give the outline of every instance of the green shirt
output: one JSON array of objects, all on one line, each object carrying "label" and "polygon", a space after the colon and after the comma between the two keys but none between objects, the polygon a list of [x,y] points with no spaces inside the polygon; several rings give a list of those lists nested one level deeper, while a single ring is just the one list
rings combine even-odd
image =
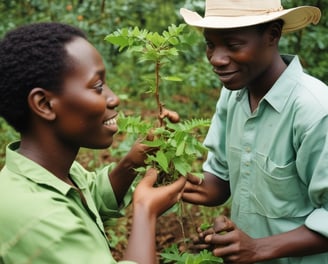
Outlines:
[{"label": "green shirt", "polygon": [[[304,73],[297,57],[286,56],[282,57],[288,65],[287,68],[269,91],[260,102],[257,109],[251,113],[247,89],[232,92],[223,87],[205,143],[209,150],[207,161],[203,164],[203,169],[221,178],[230,182],[232,198],[231,217],[239,227],[253,238],[265,237],[289,231],[305,224],[308,228],[328,237],[328,89],[326,85],[318,80]],[[300,258],[286,258],[264,263],[285,264],[289,263],[316,264],[328,263],[328,253]]]},{"label": "green shirt", "polygon": [[[120,216],[119,209],[108,178],[108,171],[111,167],[107,167],[97,172],[91,173],[87,171],[78,163],[74,162],[70,171],[70,176],[82,192],[86,200],[83,204],[80,195],[76,189],[62,181],[41,166],[14,151],[19,147],[19,141],[8,146],[6,152],[6,163],[0,174],[0,263],[21,264],[26,263],[41,264],[57,264],[70,263],[89,264],[116,263],[111,254],[104,226],[110,218]],[[125,264],[134,262],[121,262]]]}]

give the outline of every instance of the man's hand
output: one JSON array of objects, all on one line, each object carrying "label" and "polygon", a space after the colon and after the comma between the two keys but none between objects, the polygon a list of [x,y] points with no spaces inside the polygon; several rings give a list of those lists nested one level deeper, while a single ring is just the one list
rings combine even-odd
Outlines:
[{"label": "man's hand", "polygon": [[203,240],[207,245],[208,243],[208,248],[212,248],[212,251],[215,256],[220,257],[224,259],[224,263],[243,264],[249,264],[255,262],[256,251],[257,247],[256,245],[256,241],[250,237],[245,233],[238,228],[230,219],[225,216],[220,216],[215,219],[213,227],[210,228],[204,231],[199,234],[200,241]]}]

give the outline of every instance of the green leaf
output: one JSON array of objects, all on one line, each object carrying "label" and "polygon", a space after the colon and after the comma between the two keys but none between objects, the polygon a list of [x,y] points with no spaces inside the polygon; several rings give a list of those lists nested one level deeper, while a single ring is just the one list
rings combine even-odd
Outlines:
[{"label": "green leaf", "polygon": [[156,139],[152,141],[145,141],[141,142],[148,146],[151,147],[159,147],[163,145],[164,143],[164,141],[160,139]]},{"label": "green leaf", "polygon": [[120,51],[122,50],[126,47],[129,46],[129,41],[128,37],[112,35],[112,34],[107,36],[106,35],[105,40],[115,45],[117,45],[121,48],[119,49]]},{"label": "green leaf", "polygon": [[166,173],[168,172],[168,161],[164,153],[162,153],[164,152],[160,150],[158,151],[157,151],[155,160]]},{"label": "green leaf", "polygon": [[152,33],[149,33],[146,38],[148,40],[156,47],[160,47],[165,41],[165,38],[161,36],[156,32]]},{"label": "green leaf", "polygon": [[192,171],[191,170],[191,166],[189,165],[190,164],[184,161],[186,160],[182,159],[173,159],[172,161],[174,165],[174,168],[178,171],[180,175],[186,176],[188,172]]},{"label": "green leaf", "polygon": [[213,227],[213,225],[208,223],[202,223],[200,227],[201,230],[204,231],[212,227]]},{"label": "green leaf", "polygon": [[181,141],[178,145],[176,151],[176,156],[180,156],[184,154],[184,151],[186,143],[185,141]]},{"label": "green leaf", "polygon": [[164,76],[163,79],[164,80],[170,81],[181,82],[182,80],[180,77],[176,76]]},{"label": "green leaf", "polygon": [[173,45],[174,46],[179,44],[179,39],[175,37],[171,37],[173,38],[168,39],[169,43]]}]

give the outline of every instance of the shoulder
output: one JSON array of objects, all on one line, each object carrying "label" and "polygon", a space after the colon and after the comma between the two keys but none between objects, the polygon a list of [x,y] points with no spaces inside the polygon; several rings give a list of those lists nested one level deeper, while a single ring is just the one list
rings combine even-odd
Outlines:
[{"label": "shoulder", "polygon": [[297,56],[290,56],[290,62],[287,69],[280,79],[280,84],[291,89],[292,89],[292,96],[293,102],[298,103],[304,107],[317,105],[317,109],[322,107],[325,112],[328,108],[328,88],[326,84],[317,78],[314,77],[305,72]]},{"label": "shoulder", "polygon": [[61,203],[61,204],[68,203],[68,198],[57,190],[44,185],[40,185],[20,175],[10,175],[3,172],[0,175],[1,178],[8,178],[0,181],[0,211],[2,212],[0,218],[0,223],[3,228],[5,225],[12,226],[17,225],[17,229],[19,226],[23,227],[26,223],[39,221],[39,219],[50,213],[57,207],[56,204]]},{"label": "shoulder", "polygon": [[298,110],[307,114],[308,115],[313,115],[319,117],[328,115],[328,87],[321,81],[316,78],[305,73],[304,73],[297,79],[293,95],[294,103],[294,107]]}]

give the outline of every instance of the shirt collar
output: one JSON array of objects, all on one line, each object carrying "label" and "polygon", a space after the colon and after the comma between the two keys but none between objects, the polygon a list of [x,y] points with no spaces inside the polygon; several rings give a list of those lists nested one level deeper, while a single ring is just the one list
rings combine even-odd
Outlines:
[{"label": "shirt collar", "polygon": [[38,184],[43,184],[51,187],[58,190],[60,192],[65,195],[70,191],[73,187],[58,178],[50,172],[35,162],[20,154],[17,151],[20,145],[19,141],[11,143],[7,146],[6,151],[6,165],[7,169]]},{"label": "shirt collar", "polygon": [[[301,64],[299,60],[298,56],[288,55],[282,55],[281,57],[288,66],[261,101],[266,100],[276,111],[281,112],[285,105],[296,84],[300,79],[300,75],[303,71]],[[243,88],[236,93],[236,101],[242,101],[243,99],[247,99],[248,93],[246,92],[248,88]]]},{"label": "shirt collar", "polygon": [[287,102],[288,99],[294,89],[296,85],[300,79],[300,76],[303,71],[301,64],[297,56],[287,55],[282,55],[282,58],[287,65],[287,67],[272,87],[264,97],[263,100],[266,100],[276,111],[281,112]]}]

